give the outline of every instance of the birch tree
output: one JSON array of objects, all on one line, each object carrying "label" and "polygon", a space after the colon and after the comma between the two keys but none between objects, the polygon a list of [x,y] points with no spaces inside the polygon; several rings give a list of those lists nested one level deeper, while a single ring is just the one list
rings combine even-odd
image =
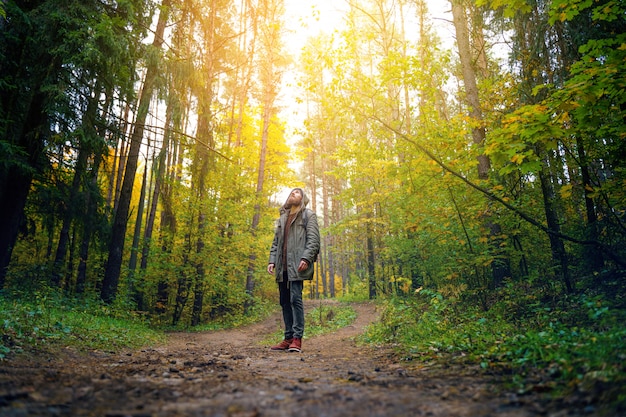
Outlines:
[{"label": "birch tree", "polygon": [[[490,176],[491,164],[489,158],[484,152],[484,146],[486,137],[485,124],[477,81],[480,77],[485,78],[488,71],[487,67],[486,48],[480,16],[481,12],[475,9],[472,15],[461,0],[451,1],[453,18],[456,34],[456,39],[460,61],[466,100],[471,121],[471,129],[473,142],[478,150],[478,180],[487,180]],[[493,283],[495,287],[502,285],[504,279],[511,276],[508,259],[499,249],[501,242],[502,227],[488,214],[485,219],[485,224],[490,236],[494,253],[494,258],[492,263]],[[472,44],[468,24],[469,16],[474,16],[472,32],[476,34],[474,38],[474,48]]]}]

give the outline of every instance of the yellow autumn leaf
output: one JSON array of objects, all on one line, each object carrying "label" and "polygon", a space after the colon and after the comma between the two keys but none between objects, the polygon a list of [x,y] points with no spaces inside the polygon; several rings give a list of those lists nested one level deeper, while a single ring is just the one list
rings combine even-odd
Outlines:
[{"label": "yellow autumn leaf", "polygon": [[511,157],[511,162],[512,162],[519,165],[520,164],[522,163],[525,158],[525,156],[520,154],[516,154]]},{"label": "yellow autumn leaf", "polygon": [[573,188],[572,184],[567,184],[563,186],[562,186],[559,192],[562,198],[566,199],[571,197],[572,193],[572,188]]},{"label": "yellow autumn leaf", "polygon": [[568,122],[570,121],[570,117],[568,112],[566,111],[565,110],[558,118],[558,122],[563,124]]}]

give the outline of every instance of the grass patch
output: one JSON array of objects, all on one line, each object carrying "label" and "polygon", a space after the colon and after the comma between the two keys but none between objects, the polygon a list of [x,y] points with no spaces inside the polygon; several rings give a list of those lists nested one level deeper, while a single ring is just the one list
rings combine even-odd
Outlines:
[{"label": "grass patch", "polygon": [[[350,306],[345,304],[329,305],[321,305],[315,308],[307,313],[305,317],[305,328],[304,337],[308,338],[321,335],[332,332],[347,326],[353,323],[357,316],[356,311]],[[264,344],[273,344],[284,337],[284,329],[279,329],[270,335],[261,342]]]},{"label": "grass patch", "polygon": [[28,296],[3,293],[0,297],[0,324],[2,331],[0,342],[0,360],[12,351],[16,353],[35,348],[59,346],[69,346],[83,350],[97,349],[102,350],[116,350],[122,348],[133,348],[161,342],[165,340],[163,332],[152,329],[143,318],[131,312],[113,310],[111,307],[96,301],[84,300],[73,300],[51,293],[37,292]]},{"label": "grass patch", "polygon": [[623,325],[626,315],[621,305],[599,296],[580,295],[564,297],[560,304],[550,305],[540,302],[528,305],[521,311],[514,311],[508,306],[494,305],[488,312],[451,298],[447,299],[438,293],[424,290],[419,296],[405,299],[389,299],[384,304],[380,322],[369,327],[363,338],[365,342],[376,344],[395,344],[405,360],[453,362],[478,365],[487,372],[502,372],[511,376],[512,388],[521,393],[540,389],[559,396],[575,391],[594,393],[597,402],[623,407],[626,403],[626,368],[623,363],[626,358],[626,330]]},{"label": "grass patch", "polygon": [[353,323],[357,316],[356,312],[350,305],[341,304],[334,306],[327,306],[320,304],[320,306],[315,308],[307,314],[306,318],[305,337],[312,337],[321,335],[332,332],[347,326]]}]

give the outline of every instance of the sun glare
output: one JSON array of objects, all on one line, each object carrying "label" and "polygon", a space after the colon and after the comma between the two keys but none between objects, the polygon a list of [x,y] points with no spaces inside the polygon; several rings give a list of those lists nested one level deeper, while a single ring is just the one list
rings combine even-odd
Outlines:
[{"label": "sun glare", "polygon": [[[304,2],[300,0],[285,0],[285,27],[287,35],[284,40],[287,53],[294,59],[295,64],[284,74],[282,94],[280,98],[283,118],[287,121],[287,144],[293,150],[300,137],[298,133],[302,126],[306,117],[306,104],[299,104],[297,83],[298,79],[297,61],[301,51],[309,39],[324,34],[329,34],[343,31],[345,23],[344,17],[349,7],[348,0],[312,0]],[[440,39],[444,48],[451,48],[453,41],[450,6],[449,1],[439,0],[426,0],[430,19],[430,24]],[[291,162],[290,166],[297,172],[298,162]],[[405,27],[406,33],[417,33],[409,27]],[[352,0],[358,3],[364,3],[364,0]],[[407,22],[411,22],[412,16],[407,16]]]}]

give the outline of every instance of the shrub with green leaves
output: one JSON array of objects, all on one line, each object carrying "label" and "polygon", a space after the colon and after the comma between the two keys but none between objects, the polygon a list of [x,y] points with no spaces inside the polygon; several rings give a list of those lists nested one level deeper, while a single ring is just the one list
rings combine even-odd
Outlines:
[{"label": "shrub with green leaves", "polygon": [[[413,298],[395,298],[384,301],[380,322],[370,327],[364,336],[364,340],[370,343],[394,344],[406,359],[419,360],[454,360],[477,364],[486,369],[507,369],[513,372],[515,382],[520,390],[526,389],[526,376],[539,373],[550,380],[555,391],[576,387],[606,384],[624,387],[626,380],[626,330],[623,326],[624,311],[602,298],[583,295],[565,298],[552,307],[542,302],[523,310],[523,318],[502,314],[503,309],[496,306],[487,312],[457,300],[444,298],[441,294],[425,290]],[[624,401],[623,394],[616,393],[612,401]]]},{"label": "shrub with green leaves", "polygon": [[39,291],[31,294],[3,293],[0,299],[0,321],[2,328],[2,335],[0,341],[0,359],[12,352],[17,352],[31,348],[62,343],[66,346],[71,346],[81,349],[104,349],[109,350],[127,347],[135,347],[163,341],[163,332],[152,330],[143,319],[131,312],[120,310],[114,310],[110,307],[96,301],[82,300],[78,302],[51,292]]}]

